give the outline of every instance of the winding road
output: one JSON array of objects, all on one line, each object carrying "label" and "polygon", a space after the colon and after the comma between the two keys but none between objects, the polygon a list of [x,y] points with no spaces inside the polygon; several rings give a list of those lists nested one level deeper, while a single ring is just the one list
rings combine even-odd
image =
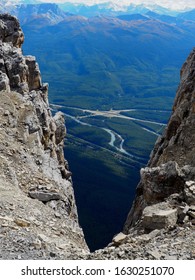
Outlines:
[{"label": "winding road", "polygon": [[[57,105],[52,104],[52,107],[56,109],[64,108],[65,109],[72,109],[76,110],[81,111],[84,113],[89,113],[88,115],[82,116],[78,116],[76,117],[66,113],[63,114],[76,122],[82,125],[91,127],[95,127],[101,129],[105,131],[111,136],[109,144],[111,146],[117,151],[125,155],[135,159],[139,160],[143,159],[139,157],[132,154],[128,152],[124,149],[124,140],[121,135],[110,129],[103,127],[95,126],[83,121],[83,119],[93,117],[99,116],[103,116],[107,118],[117,118],[126,119],[131,121],[135,121],[141,124],[140,125],[140,126],[143,130],[156,136],[160,136],[160,134],[148,128],[145,128],[142,124],[146,123],[147,124],[153,124],[158,125],[162,128],[166,125],[163,123],[152,121],[135,118],[126,116],[121,114],[123,112],[142,111],[137,109],[115,110],[103,111],[95,110],[91,110],[73,107],[72,107]],[[162,112],[166,112],[164,111],[159,111]],[[118,140],[118,144],[117,141],[115,141]]]}]

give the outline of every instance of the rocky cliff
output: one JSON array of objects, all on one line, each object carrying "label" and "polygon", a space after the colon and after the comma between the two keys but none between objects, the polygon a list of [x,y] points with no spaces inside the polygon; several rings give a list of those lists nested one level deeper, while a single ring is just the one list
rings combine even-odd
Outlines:
[{"label": "rocky cliff", "polygon": [[64,138],[66,134],[63,115],[59,112],[52,116],[48,101],[48,85],[42,83],[38,64],[34,56],[23,56],[21,47],[24,40],[24,36],[17,19],[7,14],[2,14],[0,18],[0,117],[0,205],[1,212],[0,217],[0,258],[8,259],[17,258],[67,258],[70,253],[88,250],[84,240],[83,233],[78,223],[77,213],[71,179],[71,174],[63,154]]},{"label": "rocky cliff", "polygon": [[195,127],[194,129],[195,121],[195,48],[191,53],[181,69],[181,81],[176,96],[173,107],[173,112],[163,135],[158,139],[152,152],[150,160],[147,167],[141,170],[141,180],[137,188],[137,195],[133,206],[130,212],[126,224],[125,229],[127,232],[129,228],[137,223],[143,215],[143,212],[146,206],[153,205],[174,198],[175,203],[192,206],[195,206]]}]

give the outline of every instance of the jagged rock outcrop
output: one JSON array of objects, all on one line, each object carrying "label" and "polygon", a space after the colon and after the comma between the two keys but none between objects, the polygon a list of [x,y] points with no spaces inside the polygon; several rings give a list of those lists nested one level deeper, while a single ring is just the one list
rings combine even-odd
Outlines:
[{"label": "jagged rock outcrop", "polygon": [[125,227],[125,232],[128,232],[129,228],[142,220],[142,214],[144,210],[148,205],[152,205],[169,199],[172,194],[178,194],[177,201],[178,205],[194,205],[195,199],[194,183],[195,177],[195,131],[194,127],[195,123],[195,72],[195,48],[191,53],[181,69],[181,81],[177,93],[173,107],[173,112],[163,135],[158,139],[152,152],[150,160],[147,167],[141,170],[141,180],[137,188],[137,194],[132,208],[128,216]]},{"label": "jagged rock outcrop", "polygon": [[66,133],[63,114],[59,112],[53,117],[50,110],[48,100],[48,85],[42,83],[38,65],[34,56],[23,56],[21,46],[24,40],[24,36],[17,19],[7,14],[0,14],[0,120],[0,207],[1,211],[0,222],[0,258],[6,259],[19,258],[25,259],[50,258],[67,258],[70,253],[81,251],[88,251],[81,228],[79,226],[77,213],[71,179],[71,174],[63,154],[64,138]]},{"label": "jagged rock outcrop", "polygon": [[[17,20],[13,20],[13,17],[8,15],[1,15],[0,18],[0,37],[2,42],[7,42],[12,43],[14,47],[20,48],[24,41],[24,35],[20,27],[20,25],[18,21]],[[6,23],[5,20],[5,16],[6,18]]]}]

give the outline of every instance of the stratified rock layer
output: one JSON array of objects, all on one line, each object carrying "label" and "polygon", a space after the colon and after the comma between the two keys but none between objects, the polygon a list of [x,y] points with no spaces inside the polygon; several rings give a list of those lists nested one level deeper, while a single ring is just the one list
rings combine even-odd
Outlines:
[{"label": "stratified rock layer", "polygon": [[5,14],[0,16],[0,123],[0,208],[1,212],[0,223],[0,258],[6,259],[19,258],[31,259],[44,258],[67,258],[70,253],[88,250],[84,240],[83,233],[79,226],[71,178],[63,152],[65,130],[63,113],[58,112],[53,118],[50,110],[48,100],[48,85],[42,83],[38,64],[33,56],[23,56],[21,49],[24,37],[18,21],[15,17]]}]

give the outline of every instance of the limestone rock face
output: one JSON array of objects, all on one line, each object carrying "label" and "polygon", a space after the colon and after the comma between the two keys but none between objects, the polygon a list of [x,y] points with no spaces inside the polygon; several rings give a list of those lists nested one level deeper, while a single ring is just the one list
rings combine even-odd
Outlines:
[{"label": "limestone rock face", "polygon": [[125,232],[129,231],[131,227],[141,223],[145,209],[147,206],[168,200],[173,194],[177,194],[177,205],[195,205],[195,130],[195,48],[191,53],[181,69],[181,81],[178,89],[173,107],[173,111],[164,133],[157,141],[153,150],[147,167],[141,170],[141,180],[137,188],[137,194],[127,219],[124,230]]},{"label": "limestone rock face", "polygon": [[21,46],[24,40],[24,36],[17,19],[7,14],[0,14],[0,36],[1,40],[0,57],[0,74],[2,77],[4,82],[1,82],[0,88],[1,90],[5,89],[8,90],[10,85],[10,90],[15,90],[23,94],[27,93],[33,90],[37,90],[41,88],[41,79],[40,74],[39,67],[34,56],[27,56],[25,57],[22,55]]},{"label": "limestone rock face", "polygon": [[[17,19],[9,15],[0,15],[0,208],[1,212],[0,223],[0,258],[8,259],[15,258],[35,259],[40,258],[67,258],[69,253],[81,251],[88,251],[81,228],[79,226],[70,172],[63,153],[64,139],[66,132],[62,113],[58,113],[53,117],[50,110],[48,100],[48,85],[42,83],[38,65],[34,56],[23,56],[21,49],[24,37]],[[18,246],[17,240],[21,239],[26,240]],[[44,233],[44,238],[40,235]]]},{"label": "limestone rock face", "polygon": [[168,204],[164,202],[156,204],[155,204],[151,206],[147,206],[143,211],[143,220],[142,224],[145,229],[153,230],[158,229],[169,228],[167,227],[175,226],[177,221],[177,210],[175,209],[171,209]]},{"label": "limestone rock face", "polygon": [[9,80],[6,74],[1,71],[0,72],[0,90],[5,90],[9,92],[10,90]]},{"label": "limestone rock face", "polygon": [[13,44],[14,47],[20,48],[24,41],[24,35],[22,31],[18,20],[14,17],[8,14],[1,14],[0,17],[0,37],[3,42],[8,42],[12,44]]},{"label": "limestone rock face", "polygon": [[147,204],[151,204],[157,202],[162,201],[166,198],[173,193],[179,193],[181,192],[183,187],[183,183],[182,172],[177,163],[172,161],[168,161],[168,162],[159,166],[150,168],[151,167],[147,167],[141,170],[141,178],[144,183],[143,186],[143,195],[145,200]]}]

